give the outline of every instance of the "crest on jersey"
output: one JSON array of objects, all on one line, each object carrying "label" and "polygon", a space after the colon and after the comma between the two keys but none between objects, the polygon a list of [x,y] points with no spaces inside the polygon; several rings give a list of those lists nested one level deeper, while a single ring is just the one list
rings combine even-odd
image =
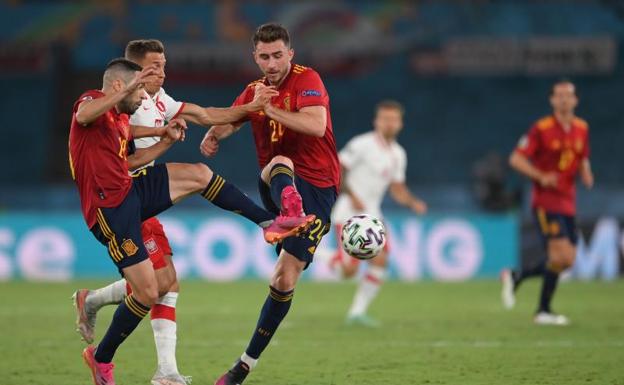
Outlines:
[{"label": "crest on jersey", "polygon": [[138,250],[138,248],[134,242],[130,239],[125,239],[121,245],[121,247],[126,254],[127,256],[131,256],[135,254]]},{"label": "crest on jersey", "polygon": [[291,111],[290,106],[290,96],[286,96],[283,101],[285,111]]},{"label": "crest on jersey", "polygon": [[158,247],[154,239],[153,238],[149,238],[149,239],[144,241],[144,244],[149,254],[153,254],[157,252],[158,251]]},{"label": "crest on jersey", "polygon": [[575,143],[576,151],[580,153],[581,152],[582,152],[584,145],[583,146],[583,141],[581,139],[577,139]]}]

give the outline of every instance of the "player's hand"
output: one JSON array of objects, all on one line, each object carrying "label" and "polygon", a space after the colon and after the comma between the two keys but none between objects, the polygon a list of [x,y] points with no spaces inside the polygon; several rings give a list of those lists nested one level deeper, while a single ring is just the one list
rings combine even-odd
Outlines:
[{"label": "player's hand", "polygon": [[270,104],[272,98],[278,96],[279,92],[275,88],[274,86],[267,86],[263,84],[257,84],[255,87],[254,99],[249,104],[250,108],[254,111],[258,111],[263,109],[267,104]]},{"label": "player's hand", "polygon": [[352,208],[356,211],[360,212],[365,210],[365,207],[363,203],[357,196],[352,193],[350,193],[349,196],[350,196]]},{"label": "player's hand", "polygon": [[181,141],[185,141],[185,131],[187,130],[187,126],[185,120],[180,118],[177,118],[170,121],[165,128],[165,132],[164,139],[172,142]]},{"label": "player's hand", "polygon": [[581,175],[581,181],[586,188],[588,189],[592,189],[594,184],[594,180],[593,173],[591,172],[582,172]]},{"label": "player's hand", "polygon": [[553,172],[548,172],[550,173],[545,173],[541,175],[538,179],[539,184],[543,187],[546,188],[553,188],[557,187],[558,181],[558,176],[557,174]]},{"label": "player's hand", "polygon": [[155,76],[157,72],[156,66],[147,66],[141,71],[136,73],[134,78],[126,86],[125,90],[128,92],[134,92],[137,88],[142,87],[149,81],[149,78]]},{"label": "player's hand", "polygon": [[218,151],[219,147],[219,143],[217,138],[209,131],[205,135],[200,145],[200,151],[203,155],[207,157],[211,157],[215,155]]},{"label": "player's hand", "polygon": [[423,215],[427,213],[428,209],[428,208],[427,204],[423,201],[419,199],[417,199],[410,205],[410,209],[414,212],[419,215]]}]

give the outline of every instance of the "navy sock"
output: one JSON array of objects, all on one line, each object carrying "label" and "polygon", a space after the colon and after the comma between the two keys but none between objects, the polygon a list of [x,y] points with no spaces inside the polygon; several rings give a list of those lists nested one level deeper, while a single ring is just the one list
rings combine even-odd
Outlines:
[{"label": "navy sock", "polygon": [[202,196],[220,208],[237,213],[257,224],[261,226],[275,219],[275,215],[269,212],[257,205],[246,195],[235,186],[227,181],[222,177],[214,173],[213,176],[205,189],[201,193]]},{"label": "navy sock", "polygon": [[527,267],[523,267],[521,270],[512,272],[512,276],[514,281],[514,290],[518,288],[521,283],[526,279],[531,277],[543,275],[545,271],[545,262],[541,262],[538,264],[533,266]]},{"label": "navy sock", "polygon": [[276,206],[281,207],[281,195],[282,191],[285,187],[294,185],[294,173],[291,168],[284,164],[278,163],[273,166],[270,172],[270,190],[272,199]]},{"label": "navy sock", "polygon": [[261,354],[267,346],[281,322],[289,311],[292,301],[294,290],[285,292],[277,290],[271,286],[269,294],[262,308],[256,329],[246,350],[246,354],[255,359],[259,358]]},{"label": "navy sock", "polygon": [[140,322],[149,312],[150,308],[143,305],[134,299],[132,295],[128,295],[125,299],[118,307],[113,316],[112,322],[103,338],[97,347],[95,355],[95,360],[100,363],[110,363],[117,349],[132,332]]},{"label": "navy sock", "polygon": [[544,272],[543,284],[541,289],[539,311],[542,312],[552,312],[551,305],[552,298],[556,289],[559,277],[559,273],[554,272],[546,268]]}]

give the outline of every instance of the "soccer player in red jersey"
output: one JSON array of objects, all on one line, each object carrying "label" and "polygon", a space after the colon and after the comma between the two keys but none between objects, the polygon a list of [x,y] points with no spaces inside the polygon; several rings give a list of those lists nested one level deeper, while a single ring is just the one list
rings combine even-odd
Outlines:
[{"label": "soccer player in red jersey", "polygon": [[[112,358],[120,344],[130,335],[158,298],[157,280],[141,235],[141,222],[158,214],[188,196],[199,193],[218,207],[239,213],[263,227],[267,242],[277,242],[306,230],[315,218],[278,216],[257,206],[244,193],[202,164],[167,163],[143,169],[131,177],[128,172],[128,144],[132,139],[154,135],[154,127],[130,126],[128,116],[140,107],[144,98],[143,86],[156,70],[152,67],[144,68],[126,59],[115,59],[109,63],[104,73],[102,90],[87,90],[74,104],[69,143],[70,170],[78,188],[82,211],[87,225],[98,241],[107,246],[109,255],[132,288],[132,292],[117,308],[110,326],[98,346],[88,346],[83,352],[83,357],[89,368],[95,385],[114,385]],[[266,102],[264,93],[245,106],[230,109],[235,115],[254,110]],[[186,130],[185,121],[175,118],[167,127],[167,131]]]},{"label": "soccer player in red jersey", "polygon": [[[176,350],[177,332],[176,311],[179,289],[175,267],[172,260],[172,251],[166,234],[158,218],[152,217],[142,223],[143,240],[156,272],[160,297],[150,311],[150,315],[156,348],[158,367],[151,381],[152,385],[183,385],[189,382],[189,377],[182,376],[177,369]],[[238,119],[234,114],[240,113],[230,108],[202,107],[192,103],[177,101],[165,92],[164,88],[166,60],[164,44],[156,39],[142,39],[130,41],[126,46],[125,58],[144,67],[154,66],[156,73],[146,81],[144,89],[147,95],[141,106],[130,118],[130,125],[153,127],[155,131],[162,127],[165,122],[177,117],[208,128],[213,124],[227,122]],[[118,305],[130,291],[124,278],[104,287],[93,290],[81,289],[74,294],[77,313],[78,330],[86,342],[91,343],[93,339],[97,313],[102,306],[109,305]],[[160,139],[158,136],[135,139],[133,143],[137,149],[137,153],[128,157],[129,169],[134,172],[138,168],[153,164],[153,156],[146,160],[146,149],[154,150]],[[268,96],[277,95],[277,91],[268,88],[261,91]]]},{"label": "soccer player in red jersey", "polygon": [[540,265],[516,271],[505,270],[502,274],[503,285],[502,298],[505,307],[510,308],[515,304],[515,291],[523,280],[532,276],[543,275],[543,282],[538,309],[534,319],[535,324],[564,325],[569,324],[569,318],[551,311],[551,303],[560,273],[573,265],[576,255],[577,229],[575,221],[576,205],[576,179],[578,175],[587,189],[593,188],[594,179],[589,160],[589,127],[585,121],[575,116],[574,111],[578,103],[574,84],[566,79],[553,84],[550,98],[553,114],[538,120],[520,140],[517,147],[510,157],[510,165],[521,174],[531,179],[533,183],[532,204],[538,229],[547,253],[547,258]]},{"label": "soccer player in red jersey", "polygon": [[246,350],[229,371],[217,380],[216,385],[241,384],[254,366],[289,310],[296,284],[302,272],[312,261],[317,245],[330,228],[330,212],[335,201],[340,180],[340,171],[329,108],[329,97],[318,73],[311,68],[291,63],[294,54],[287,29],[277,24],[266,24],[259,27],[253,36],[254,58],[265,77],[248,85],[234,102],[235,107],[251,101],[260,86],[273,86],[280,92],[260,111],[251,113],[235,124],[215,126],[208,131],[201,145],[202,153],[207,156],[213,156],[218,150],[218,142],[240,129],[244,121],[250,121],[261,171],[259,189],[265,207],[273,212],[291,215],[315,214],[317,219],[306,236],[288,238],[277,249],[279,256],[270,285],[270,292],[262,308],[256,329]]}]

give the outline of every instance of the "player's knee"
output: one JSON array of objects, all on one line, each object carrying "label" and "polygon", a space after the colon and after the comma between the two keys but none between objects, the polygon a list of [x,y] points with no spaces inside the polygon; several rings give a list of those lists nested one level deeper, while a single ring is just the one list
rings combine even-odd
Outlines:
[{"label": "player's knee", "polygon": [[272,167],[277,164],[283,164],[294,170],[294,164],[291,159],[285,156],[279,155],[278,155],[273,158],[272,159],[270,163],[270,167]]},{"label": "player's knee", "polygon": [[348,264],[343,267],[343,272],[342,270],[343,276],[344,278],[349,279],[355,276],[358,270],[358,265],[356,264]]},{"label": "player's knee", "polygon": [[133,291],[133,296],[142,304],[149,307],[153,306],[157,301],[160,296],[159,294],[158,285],[154,284],[139,288]]},{"label": "player's knee", "polygon": [[294,289],[297,283],[297,279],[287,274],[281,274],[279,273],[275,274],[271,281],[271,286],[281,291],[289,291]]},{"label": "player's knee", "polygon": [[193,169],[191,169],[194,180],[197,184],[197,188],[200,189],[205,188],[210,181],[213,175],[213,171],[206,165],[202,163],[197,163],[192,165]]}]

